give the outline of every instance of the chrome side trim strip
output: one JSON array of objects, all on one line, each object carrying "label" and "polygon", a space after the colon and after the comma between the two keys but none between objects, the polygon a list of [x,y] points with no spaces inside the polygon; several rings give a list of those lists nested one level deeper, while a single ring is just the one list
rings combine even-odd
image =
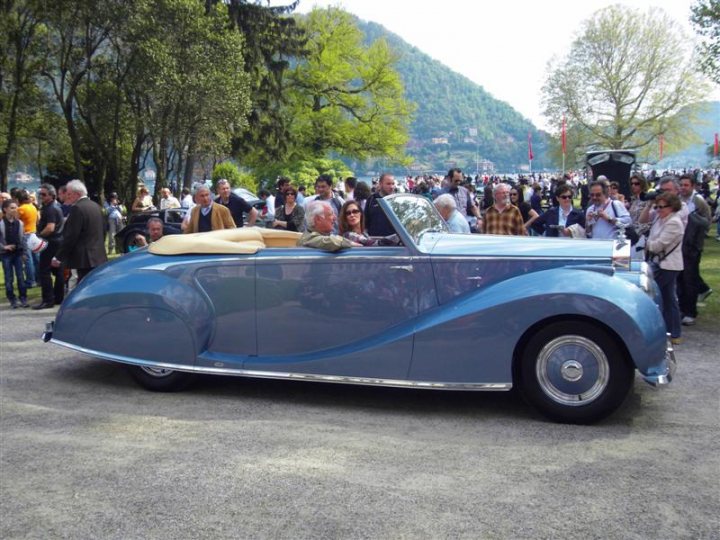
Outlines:
[{"label": "chrome side trim strip", "polygon": [[442,390],[465,391],[507,391],[512,389],[512,383],[470,383],[418,381],[334,375],[311,374],[252,370],[218,367],[191,366],[152,362],[120,355],[108,354],[78,346],[52,338],[53,343],[87,355],[107,360],[140,366],[163,368],[186,372],[202,374],[210,374],[287,380],[291,380],[389,387]]}]

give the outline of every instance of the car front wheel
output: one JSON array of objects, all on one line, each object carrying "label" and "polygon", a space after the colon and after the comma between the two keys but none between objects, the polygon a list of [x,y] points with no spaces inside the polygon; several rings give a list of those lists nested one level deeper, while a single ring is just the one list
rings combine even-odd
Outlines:
[{"label": "car front wheel", "polygon": [[196,379],[194,374],[158,367],[144,366],[128,366],[131,375],[135,381],[148,390],[162,392],[173,392],[183,390]]},{"label": "car front wheel", "polygon": [[550,419],[564,423],[587,424],[597,422],[614,412],[624,401],[633,383],[634,377],[634,368],[614,339],[604,330],[586,322],[555,322],[541,329],[530,338],[522,353],[519,374],[520,391],[529,403]]}]

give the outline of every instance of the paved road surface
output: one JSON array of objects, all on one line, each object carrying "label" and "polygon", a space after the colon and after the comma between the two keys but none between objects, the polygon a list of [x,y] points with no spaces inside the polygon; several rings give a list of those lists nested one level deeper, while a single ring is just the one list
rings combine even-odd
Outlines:
[{"label": "paved road surface", "polygon": [[120,366],[87,358],[39,340],[43,324],[54,312],[12,311],[0,309],[2,351],[0,369],[0,538],[15,538],[404,538],[720,538],[720,369],[716,335],[695,328],[687,332],[687,344],[680,346],[678,378],[669,388],[658,392],[638,380],[631,398],[612,419],[593,427],[555,425],[538,417],[513,394],[444,393],[211,377],[182,394],[154,394],[138,388]]}]

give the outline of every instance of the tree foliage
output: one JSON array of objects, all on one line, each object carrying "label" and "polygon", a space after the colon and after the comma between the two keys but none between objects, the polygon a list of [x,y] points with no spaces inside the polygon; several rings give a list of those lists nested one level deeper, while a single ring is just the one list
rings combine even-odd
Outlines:
[{"label": "tree foliage", "polygon": [[584,23],[567,56],[548,66],[548,76],[542,91],[546,117],[559,126],[563,113],[567,118],[570,145],[578,154],[593,148],[642,148],[657,144],[658,137],[663,134],[666,142],[666,153],[692,143],[692,134],[686,128],[694,113],[692,105],[702,99],[706,86],[696,71],[694,62],[680,27],[662,11],[653,9],[645,13],[614,4],[597,12]]},{"label": "tree foliage", "polygon": [[349,157],[363,159],[374,156],[401,157],[407,138],[407,130],[413,108],[404,98],[404,89],[400,78],[394,67],[398,59],[384,39],[378,39],[367,47],[363,43],[363,35],[350,14],[338,8],[314,9],[298,23],[307,38],[307,57],[299,62],[290,74],[288,90],[292,118],[291,133],[295,156],[321,157],[329,151]]},{"label": "tree foliage", "polygon": [[720,0],[696,0],[696,2],[691,8],[691,20],[698,34],[702,37],[702,41],[698,47],[700,55],[701,61],[700,65],[703,72],[717,84],[720,84]]}]

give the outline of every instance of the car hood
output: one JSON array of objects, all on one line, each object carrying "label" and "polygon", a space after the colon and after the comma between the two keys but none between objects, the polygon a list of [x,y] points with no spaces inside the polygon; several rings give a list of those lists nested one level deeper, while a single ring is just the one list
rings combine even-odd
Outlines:
[{"label": "car hood", "polygon": [[474,234],[425,233],[422,238],[420,247],[421,251],[437,256],[472,256],[510,258],[523,257],[573,259],[591,259],[610,262],[612,260],[614,242],[610,240],[593,240],[539,237],[526,237]]}]

